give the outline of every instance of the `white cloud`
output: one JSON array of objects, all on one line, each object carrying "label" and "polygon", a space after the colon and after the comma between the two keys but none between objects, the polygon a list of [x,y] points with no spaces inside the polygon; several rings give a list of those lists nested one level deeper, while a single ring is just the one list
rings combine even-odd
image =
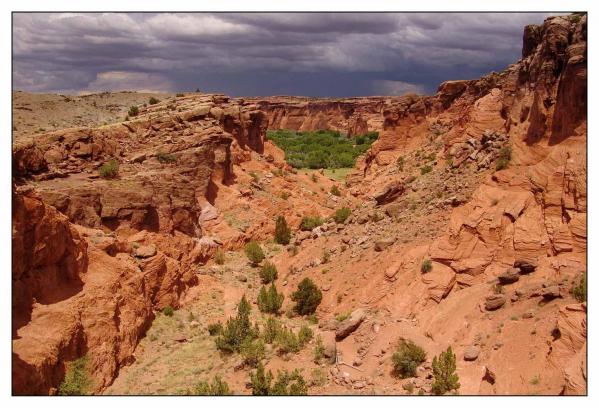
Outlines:
[{"label": "white cloud", "polygon": [[398,96],[403,95],[408,93],[425,94],[426,92],[423,86],[417,84],[400,81],[388,80],[373,80],[372,83],[372,89],[374,94],[378,95],[387,96]]},{"label": "white cloud", "polygon": [[88,91],[115,91],[134,90],[148,92],[168,92],[174,89],[172,81],[160,74],[137,72],[110,71],[104,72],[98,74],[96,79],[89,84]]}]

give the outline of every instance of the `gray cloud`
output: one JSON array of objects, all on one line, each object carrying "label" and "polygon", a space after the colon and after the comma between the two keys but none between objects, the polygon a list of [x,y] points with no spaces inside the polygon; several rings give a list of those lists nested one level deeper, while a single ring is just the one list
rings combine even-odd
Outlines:
[{"label": "gray cloud", "polygon": [[548,13],[482,13],[246,13],[189,13],[183,14],[161,13],[97,13],[75,14],[41,13],[15,13],[13,17],[13,85],[16,90],[72,92],[131,89],[178,91],[200,88],[205,91],[241,95],[291,94],[321,96],[342,96],[398,93],[406,91],[433,92],[441,81],[449,79],[475,78],[489,71],[502,69],[519,58],[523,25],[541,23]]}]

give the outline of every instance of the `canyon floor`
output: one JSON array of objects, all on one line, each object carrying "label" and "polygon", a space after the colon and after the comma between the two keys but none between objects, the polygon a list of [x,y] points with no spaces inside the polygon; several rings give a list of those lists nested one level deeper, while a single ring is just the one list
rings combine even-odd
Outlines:
[{"label": "canyon floor", "polygon": [[[586,186],[586,16],[549,17],[543,25],[524,28],[522,59],[503,70],[478,79],[443,82],[435,95],[335,99],[291,97],[239,98],[196,92],[169,94],[108,93],[77,97],[13,92],[13,167],[13,394],[57,394],[73,362],[86,356],[93,395],[191,394],[198,382],[221,376],[235,394],[251,394],[250,379],[256,368],[244,363],[239,353],[225,354],[218,350],[208,327],[234,316],[243,294],[251,304],[250,320],[264,330],[268,315],[259,311],[256,301],[261,288],[260,267],[250,264],[243,248],[256,240],[279,272],[275,287],[285,295],[278,321],[295,333],[308,326],[314,335],[295,352],[283,352],[276,343],[266,345],[262,364],[271,371],[300,369],[310,395],[429,395],[433,393],[433,360],[450,346],[455,354],[460,395],[586,395]],[[326,170],[293,169],[285,160],[285,153],[268,138],[268,132],[283,129],[298,131],[337,131],[350,138],[377,131],[378,138],[352,169]],[[393,356],[402,340],[414,342],[427,353],[413,377],[399,378],[394,371]],[[297,316],[291,296],[303,279],[310,278],[322,292],[322,299],[313,316]],[[284,216],[292,232],[289,245],[274,243],[276,217]],[[300,228],[304,217],[322,217],[322,226]],[[352,211],[345,220],[333,219],[344,206]],[[138,106],[139,113],[125,119],[130,105]],[[322,341],[326,358],[315,358]]]}]

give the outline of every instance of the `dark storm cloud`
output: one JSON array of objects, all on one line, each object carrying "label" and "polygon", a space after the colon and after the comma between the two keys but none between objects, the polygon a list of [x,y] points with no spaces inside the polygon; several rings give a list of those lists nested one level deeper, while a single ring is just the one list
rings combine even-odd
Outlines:
[{"label": "dark storm cloud", "polygon": [[427,14],[404,13],[400,14],[313,13],[295,14],[168,14],[13,14],[13,69],[15,90],[72,92],[131,89],[172,91],[196,89],[238,95],[291,94],[321,96],[381,95],[409,92],[433,92],[442,80],[473,78],[493,70],[499,70],[519,59],[523,25],[542,22],[548,14],[471,14],[467,13]]}]

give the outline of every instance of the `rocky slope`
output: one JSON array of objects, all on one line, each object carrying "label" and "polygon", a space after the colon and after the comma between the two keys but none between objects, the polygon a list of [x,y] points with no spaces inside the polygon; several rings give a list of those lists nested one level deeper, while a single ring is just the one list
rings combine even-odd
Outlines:
[{"label": "rocky slope", "polygon": [[[181,374],[180,380],[158,385],[155,372],[185,372],[188,363],[215,361],[205,374],[221,374],[238,393],[246,393],[247,369],[234,369],[238,362],[218,355],[206,331],[207,324],[232,314],[242,293],[255,300],[260,284],[256,269],[248,266],[238,249],[251,238],[263,241],[269,258],[279,269],[286,310],[291,308],[290,295],[302,278],[309,276],[324,290],[315,330],[337,354],[336,364],[314,363],[310,348],[285,358],[269,350],[267,366],[321,370],[326,380],[312,383],[310,394],[400,394],[431,391],[431,358],[450,345],[456,350],[462,394],[586,394],[586,303],[576,302],[571,291],[586,269],[586,16],[551,17],[541,26],[525,27],[522,59],[505,70],[476,80],[443,82],[436,95],[319,100],[290,97],[230,99],[221,95],[190,95],[168,99],[143,109],[131,121],[95,128],[74,128],[20,137],[13,143],[13,259],[13,392],[17,394],[53,394],[64,375],[65,363],[83,355],[90,356],[95,393],[169,393],[192,385],[199,378]],[[351,135],[378,130],[380,137],[340,188],[341,198],[328,193],[336,182],[322,175],[294,171],[285,164],[283,153],[264,138],[266,129],[334,129]],[[344,204],[354,210],[345,224],[330,222],[309,232],[296,231],[288,248],[271,243],[275,215],[284,214],[295,231],[303,215],[328,216]],[[392,349],[400,338],[412,339],[426,350],[428,357],[415,378],[400,380],[390,374]],[[172,325],[160,320],[149,338],[144,336],[159,310],[168,304],[178,308]],[[98,169],[112,158],[118,162],[118,175],[112,179],[99,178]],[[219,246],[228,251],[225,265],[216,265],[211,258]],[[304,323],[301,318],[282,317],[292,328]],[[422,261],[431,260],[432,271],[421,273]],[[351,312],[350,318],[341,323],[334,317]],[[169,329],[158,342],[158,327]],[[199,320],[185,320],[187,312]]]},{"label": "rocky slope", "polygon": [[134,105],[147,104],[151,98],[162,99],[171,97],[171,94],[161,93],[117,92],[112,93],[106,92],[80,95],[41,94],[19,91],[13,91],[12,95],[13,113],[13,137],[17,138],[29,134],[48,131],[77,126],[100,126],[121,121],[125,118],[130,107]]}]

